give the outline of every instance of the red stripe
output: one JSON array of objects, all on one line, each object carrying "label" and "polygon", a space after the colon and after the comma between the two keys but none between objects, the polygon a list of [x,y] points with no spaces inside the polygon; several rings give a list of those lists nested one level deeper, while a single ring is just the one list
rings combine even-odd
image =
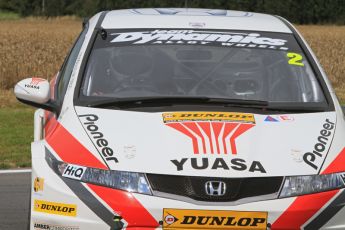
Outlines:
[{"label": "red stripe", "polygon": [[[154,229],[159,226],[155,219],[150,214],[131,193],[117,190],[110,188],[89,184],[88,185],[92,190],[117,213],[121,215],[127,222],[129,227],[133,226],[136,227],[140,226],[144,228],[137,228],[139,229]],[[45,138],[48,143],[60,157],[65,162],[91,167],[106,169],[108,168],[90,152],[59,123],[57,122],[55,118],[52,118],[50,122],[55,122],[55,129]]]},{"label": "red stripe", "polygon": [[51,97],[49,97],[53,100],[55,96],[55,87],[58,74],[57,74],[51,79],[50,84],[50,93]]},{"label": "red stripe", "polygon": [[322,173],[323,174],[327,174],[339,172],[344,172],[345,170],[345,148],[342,149],[342,150],[332,162]]},{"label": "red stripe", "polygon": [[109,205],[115,212],[121,216],[128,222],[130,227],[140,227],[155,228],[159,227],[159,225],[149,212],[140,204],[134,196],[130,193],[109,188],[91,184],[87,185]]},{"label": "red stripe", "polygon": [[309,219],[329,201],[339,190],[331,191],[301,196],[297,197],[293,203],[289,207],[274,223],[272,226],[272,230],[281,229],[290,229],[288,230],[300,229],[303,224]]},{"label": "red stripe", "polygon": [[206,134],[208,137],[210,146],[211,154],[214,154],[213,146],[212,142],[213,143],[211,131],[211,126],[210,122],[199,122],[198,124]]},{"label": "red stripe", "polygon": [[201,137],[202,141],[203,151],[204,154],[206,154],[206,143],[204,138],[199,128],[196,124],[195,122],[186,122],[184,123],[183,123],[186,127],[190,129],[200,137]]},{"label": "red stripe", "polygon": [[[304,224],[311,218],[330,200],[336,195],[339,190],[331,191],[301,196],[297,197],[295,200],[281,216],[276,220],[272,226],[272,229],[299,229]],[[345,170],[344,161],[345,163],[345,147],[334,160],[321,174],[326,174],[333,173]]]},{"label": "red stripe", "polygon": [[47,136],[57,127],[55,126],[59,123],[56,120],[55,116],[57,116],[53,113],[48,111],[45,111],[45,127],[44,125],[45,136]]},{"label": "red stripe", "polygon": [[211,122],[214,133],[216,141],[217,153],[220,154],[220,152],[219,139],[218,139],[222,128],[224,125],[224,123],[222,122],[212,122],[212,124]]},{"label": "red stripe", "polygon": [[196,137],[182,125],[179,123],[168,123],[170,124],[166,124],[166,125],[175,129],[186,135],[192,139],[194,154],[199,154],[198,142]]},{"label": "red stripe", "polygon": [[229,134],[229,133],[240,125],[241,124],[235,123],[225,123],[225,126],[222,139],[223,142],[224,154],[228,154],[227,148],[226,146],[225,139]]},{"label": "red stripe", "polygon": [[54,129],[46,136],[46,140],[49,144],[64,162],[69,163],[91,167],[103,169],[107,169],[106,165],[98,160],[94,155],[90,152],[69,132],[53,117],[48,121],[54,123]]},{"label": "red stripe", "polygon": [[230,138],[230,142],[232,153],[233,155],[237,154],[237,150],[235,142],[236,138],[251,128],[254,127],[254,124],[240,124],[240,125],[233,134]]}]

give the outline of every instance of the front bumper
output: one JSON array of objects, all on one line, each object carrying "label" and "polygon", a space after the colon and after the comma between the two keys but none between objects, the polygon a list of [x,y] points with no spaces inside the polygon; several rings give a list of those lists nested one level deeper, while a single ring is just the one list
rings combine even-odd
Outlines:
[{"label": "front bumper", "polygon": [[[49,167],[45,159],[40,158],[33,160],[31,208],[31,229],[57,229],[61,230],[106,229],[161,229],[164,221],[163,209],[196,210],[229,210],[237,212],[252,212],[267,213],[267,229],[345,229],[345,211],[344,207],[345,199],[345,190],[343,189],[296,197],[244,203],[239,205],[218,205],[214,203],[204,204],[191,203],[170,198],[166,198],[147,195],[135,194],[95,185],[83,183],[59,176]],[[259,229],[246,226],[238,226],[231,229]],[[37,178],[44,179],[41,187],[37,185]],[[205,228],[203,224],[192,229]],[[213,229],[226,229],[223,225]],[[190,215],[197,215],[198,212],[190,212]]]}]

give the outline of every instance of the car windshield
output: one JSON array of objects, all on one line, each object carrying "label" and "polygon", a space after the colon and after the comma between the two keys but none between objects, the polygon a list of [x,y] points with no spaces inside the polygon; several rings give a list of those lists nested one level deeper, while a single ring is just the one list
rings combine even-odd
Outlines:
[{"label": "car windshield", "polygon": [[104,30],[98,34],[96,39],[85,70],[81,90],[81,95],[94,101],[101,98],[116,99],[177,97],[190,98],[218,98],[250,101],[254,100],[270,102],[297,103],[314,102],[320,103],[325,102],[325,97],[305,55],[292,34],[283,33],[201,30],[127,29],[123,30]]}]

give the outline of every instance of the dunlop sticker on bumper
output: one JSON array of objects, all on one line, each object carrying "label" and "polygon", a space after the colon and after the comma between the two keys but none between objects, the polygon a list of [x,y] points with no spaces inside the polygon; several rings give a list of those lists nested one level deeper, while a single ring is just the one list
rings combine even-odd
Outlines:
[{"label": "dunlop sticker on bumper", "polygon": [[227,112],[173,112],[169,113],[164,113],[162,114],[164,123],[175,122],[196,121],[215,121],[228,122],[232,122],[255,123],[254,115],[252,114],[247,113]]},{"label": "dunlop sticker on bumper", "polygon": [[42,200],[34,200],[34,211],[38,212],[42,212],[52,214],[68,216],[71,216],[75,217],[76,215],[77,210],[77,206],[72,204],[68,204],[51,202]]},{"label": "dunlop sticker on bumper", "polygon": [[205,210],[193,210],[171,209],[164,209],[163,214],[163,229],[169,230],[176,229],[258,229],[267,230],[267,212],[256,212],[234,211],[227,211]]}]

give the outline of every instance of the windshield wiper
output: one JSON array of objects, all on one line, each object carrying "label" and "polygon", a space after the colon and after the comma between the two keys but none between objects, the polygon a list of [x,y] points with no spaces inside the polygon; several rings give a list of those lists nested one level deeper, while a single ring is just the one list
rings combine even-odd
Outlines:
[{"label": "windshield wiper", "polygon": [[233,99],[221,98],[199,97],[134,97],[132,98],[121,98],[100,100],[90,103],[87,106],[91,107],[104,108],[113,106],[118,107],[128,106],[132,107],[149,106],[172,105],[181,105],[192,104],[190,105],[199,104],[197,105],[203,104],[212,105],[231,106],[256,107],[260,108],[269,106],[267,101],[253,100]]},{"label": "windshield wiper", "polygon": [[266,107],[265,110],[274,111],[285,112],[283,111],[290,112],[302,113],[305,112],[322,112],[327,111],[328,107],[329,106],[325,103],[317,102],[310,102],[290,103],[285,103],[271,102],[270,101],[269,106]]},{"label": "windshield wiper", "polygon": [[322,112],[327,111],[328,107],[326,103],[314,102],[288,102],[284,103],[280,102],[271,102],[259,100],[232,99],[226,98],[197,97],[183,97],[185,96],[177,97],[162,96],[160,97],[142,97],[120,98],[113,98],[109,99],[105,98],[87,104],[88,107],[104,108],[111,107],[116,107],[120,108],[127,107],[155,107],[160,106],[183,105],[214,105],[228,107],[254,108],[263,110],[264,111],[287,112],[291,113],[292,112],[300,113],[307,112]]}]

